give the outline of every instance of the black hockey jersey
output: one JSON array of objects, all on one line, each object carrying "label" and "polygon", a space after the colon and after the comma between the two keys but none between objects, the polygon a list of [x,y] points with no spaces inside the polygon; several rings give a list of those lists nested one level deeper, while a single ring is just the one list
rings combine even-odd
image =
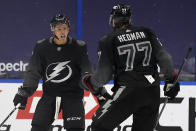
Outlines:
[{"label": "black hockey jersey", "polygon": [[[107,35],[102,38],[99,43],[99,47],[98,51],[99,59],[98,66],[95,74],[91,78],[92,83],[98,87],[102,86],[112,79],[112,75],[117,76],[124,73],[128,72],[135,73],[135,77],[140,77],[136,74],[143,74],[142,77],[145,75],[150,75],[155,73],[158,74],[157,69],[157,63],[165,75],[165,79],[172,79],[174,70],[172,61],[170,56],[162,46],[160,42],[153,32],[149,29],[144,27],[136,27],[132,26],[125,29],[118,29]],[[132,76],[126,76],[131,77]]]},{"label": "black hockey jersey", "polygon": [[83,94],[83,90],[80,86],[79,88],[79,83],[81,79],[81,76],[86,72],[92,72],[92,68],[90,62],[88,58],[86,45],[84,41],[76,40],[70,37],[69,36],[67,44],[62,45],[58,45],[53,42],[53,38],[46,39],[39,41],[36,45],[34,49],[33,54],[30,60],[29,66],[24,78],[24,80],[23,87],[28,89],[31,93],[32,94],[37,88],[39,80],[42,79],[43,81],[43,93],[52,96],[59,96],[78,97],[82,98]]}]

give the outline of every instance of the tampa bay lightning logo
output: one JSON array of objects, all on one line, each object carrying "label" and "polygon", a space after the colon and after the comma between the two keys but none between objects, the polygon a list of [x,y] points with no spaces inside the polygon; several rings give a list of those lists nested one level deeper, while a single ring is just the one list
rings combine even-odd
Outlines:
[{"label": "tampa bay lightning logo", "polygon": [[70,78],[72,74],[72,70],[70,66],[67,64],[71,61],[64,61],[66,62],[61,62],[53,63],[48,66],[46,70],[46,82],[50,81],[51,82],[56,83],[60,83],[65,81]]}]

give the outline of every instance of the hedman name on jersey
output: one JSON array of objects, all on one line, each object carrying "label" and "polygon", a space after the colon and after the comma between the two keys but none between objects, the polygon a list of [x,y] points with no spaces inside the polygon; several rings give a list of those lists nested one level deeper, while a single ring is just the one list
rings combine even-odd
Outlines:
[{"label": "hedman name on jersey", "polygon": [[135,32],[133,33],[125,34],[117,36],[120,42],[131,41],[132,40],[136,40],[144,38],[146,38],[145,34],[143,33],[145,32]]}]

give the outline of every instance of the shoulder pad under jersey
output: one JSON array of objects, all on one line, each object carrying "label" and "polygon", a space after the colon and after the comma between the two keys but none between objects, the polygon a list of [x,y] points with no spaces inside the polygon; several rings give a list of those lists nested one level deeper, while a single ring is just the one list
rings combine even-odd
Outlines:
[{"label": "shoulder pad under jersey", "polygon": [[103,35],[105,36],[101,37],[99,41],[103,41],[103,40],[107,39],[108,35]]},{"label": "shoulder pad under jersey", "polygon": [[47,39],[41,39],[43,40],[38,40],[37,43],[39,44],[45,41]]},{"label": "shoulder pad under jersey", "polygon": [[100,39],[106,39],[108,36],[109,35],[105,35]]},{"label": "shoulder pad under jersey", "polygon": [[84,46],[86,43],[84,41],[80,40],[76,40],[76,43],[81,46]]}]

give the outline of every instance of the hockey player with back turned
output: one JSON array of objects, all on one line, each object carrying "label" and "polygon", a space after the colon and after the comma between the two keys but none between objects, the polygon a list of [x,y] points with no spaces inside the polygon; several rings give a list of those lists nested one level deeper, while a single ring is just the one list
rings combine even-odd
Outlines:
[{"label": "hockey player with back turned", "polygon": [[40,100],[37,105],[31,125],[32,125],[31,131],[48,131],[50,126],[54,120],[58,118],[59,111],[62,109],[64,122],[64,128],[68,131],[83,131],[85,128],[85,115],[83,103],[83,97],[84,91],[79,85],[80,80],[82,75],[86,72],[92,72],[91,65],[88,58],[86,45],[84,41],[78,40],[72,38],[68,35],[70,30],[70,25],[69,20],[63,15],[59,14],[54,16],[50,23],[51,29],[55,37],[53,37],[39,41],[36,45],[34,49],[33,54],[30,60],[29,67],[25,75],[24,80],[23,87],[19,88],[17,93],[13,101],[15,106],[19,103],[21,103],[20,109],[25,109],[27,98],[33,94],[37,88],[40,79],[44,80],[43,81],[43,94]]},{"label": "hockey player with back turned", "polygon": [[113,27],[113,31],[101,39],[99,43],[99,59],[98,66],[95,73],[86,75],[83,78],[84,85],[86,85],[86,89],[90,89],[91,93],[96,93],[99,89],[101,87],[112,79],[114,75],[114,86],[112,89],[113,93],[113,98],[106,101],[97,111],[94,115],[93,120],[91,125],[92,131],[111,131],[131,115],[133,115],[132,131],[153,131],[159,110],[160,98],[160,80],[157,68],[157,64],[159,65],[161,70],[164,74],[165,83],[164,89],[165,95],[172,99],[178,94],[179,89],[179,83],[175,84],[172,84],[175,78],[172,60],[170,56],[159,41],[154,33],[150,29],[143,27],[137,27],[132,24],[130,18],[131,14],[129,5],[120,4],[112,8],[110,19],[110,23]]}]

